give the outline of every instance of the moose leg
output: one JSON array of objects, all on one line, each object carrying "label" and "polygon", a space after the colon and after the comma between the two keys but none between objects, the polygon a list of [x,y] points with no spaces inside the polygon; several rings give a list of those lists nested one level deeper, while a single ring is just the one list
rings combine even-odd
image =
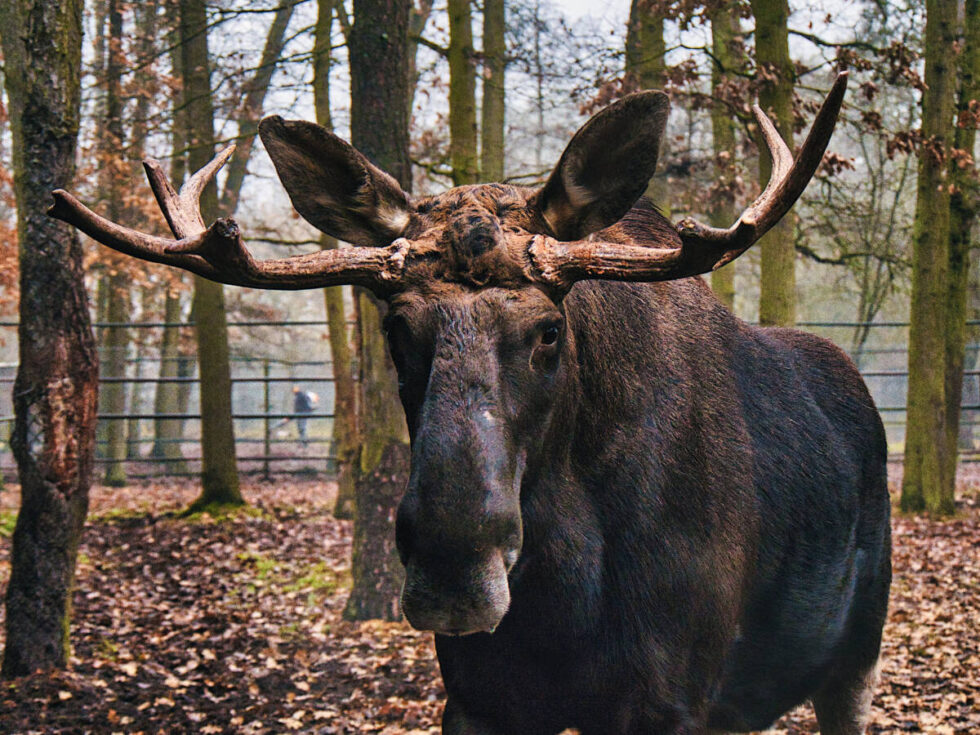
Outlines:
[{"label": "moose leg", "polygon": [[813,699],[813,704],[822,735],[862,735],[866,732],[874,686],[877,679],[877,663],[867,669],[829,682]]}]

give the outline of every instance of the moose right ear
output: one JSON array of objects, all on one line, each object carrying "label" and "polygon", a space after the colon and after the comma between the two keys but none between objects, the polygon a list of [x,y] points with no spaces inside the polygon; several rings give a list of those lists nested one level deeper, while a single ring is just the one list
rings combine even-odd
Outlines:
[{"label": "moose right ear", "polygon": [[343,241],[360,246],[385,246],[402,235],[409,222],[412,209],[409,198],[394,178],[377,167],[348,143],[319,125],[304,121],[286,121],[277,115],[262,120],[259,126],[260,137],[296,210],[316,228]]},{"label": "moose right ear", "polygon": [[645,91],[626,96],[597,113],[579,129],[566,148],[548,180],[536,197],[536,208],[558,240],[578,240],[619,221],[633,206],[643,194],[655,170],[669,109],[668,95],[658,91]]}]

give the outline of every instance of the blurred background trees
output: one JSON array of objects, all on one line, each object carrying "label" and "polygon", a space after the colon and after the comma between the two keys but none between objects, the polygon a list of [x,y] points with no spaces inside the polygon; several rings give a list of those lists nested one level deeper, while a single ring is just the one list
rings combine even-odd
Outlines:
[{"label": "blurred background trees", "polygon": [[[770,324],[810,323],[850,352],[888,413],[890,452],[909,457],[901,499],[906,509],[950,513],[958,448],[974,451],[972,425],[977,402],[975,319],[980,311],[975,253],[976,203],[975,129],[980,116],[977,0],[845,0],[817,5],[779,0],[632,0],[598,6],[579,0],[446,0],[146,0],[89,0],[80,19],[78,173],[62,168],[54,185],[70,188],[106,215],[145,229],[164,229],[139,167],[143,156],[159,158],[176,185],[230,141],[239,149],[204,201],[205,217],[236,215],[259,257],[345,246],[315,232],[296,217],[255,137],[257,121],[266,113],[315,120],[349,140],[416,194],[435,193],[453,185],[495,180],[533,186],[543,182],[571,134],[591,112],[625,94],[647,87],[665,88],[673,106],[660,166],[647,192],[676,220],[689,213],[726,227],[765,184],[769,161],[759,154],[751,104],[758,100],[790,142],[800,138],[838,68],[849,68],[852,79],[842,119],[819,175],[794,211],[763,245],[710,279],[720,298],[745,320]],[[408,462],[405,428],[379,324],[380,310],[369,294],[338,288],[319,296],[228,289],[106,252],[84,241],[85,277],[103,361],[99,452],[106,484],[126,483],[133,460],[166,459],[170,470],[200,471],[200,506],[242,503],[237,480],[249,445],[271,446],[268,417],[263,436],[237,416],[279,412],[289,421],[291,380],[300,381],[309,361],[331,362],[335,380],[323,402],[335,419],[312,425],[334,459],[341,490],[336,512],[357,517],[352,617],[397,615],[398,569],[390,529]],[[5,37],[0,133],[0,307],[17,319],[16,253],[38,247],[15,223],[16,208],[26,206],[13,183],[22,112],[21,59]],[[17,339],[0,344],[3,362],[17,364]],[[186,451],[199,425],[203,443],[200,461]],[[902,421],[908,367],[909,425]],[[137,331],[122,326],[131,322],[161,326]],[[247,376],[232,388],[230,375]]]}]

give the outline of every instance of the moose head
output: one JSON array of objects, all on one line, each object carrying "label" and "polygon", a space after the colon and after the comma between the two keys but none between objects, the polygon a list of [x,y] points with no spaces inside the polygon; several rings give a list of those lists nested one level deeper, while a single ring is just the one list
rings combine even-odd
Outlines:
[{"label": "moose head", "polygon": [[580,280],[665,281],[706,273],[738,257],[788,212],[815,172],[831,135],[847,83],[841,73],[795,160],[769,119],[758,107],[753,110],[773,161],[772,176],[763,192],[728,230],[709,227],[687,218],[675,226],[640,199],[654,171],[668,113],[668,97],[659,91],[627,95],[594,116],[576,133],[545,184],[540,189],[494,184],[457,187],[440,195],[412,198],[388,175],[340,138],[315,124],[270,117],[260,124],[261,138],[297,211],[317,228],[354,246],[262,262],[252,258],[233,219],[221,219],[206,228],[199,211],[199,193],[234,150],[230,145],[175,193],[156,161],[144,162],[151,187],[177,240],[137,232],[101,218],[61,189],[50,212],[110,248],[146,260],[176,266],[225,284],[272,289],[306,289],[352,283],[369,289],[389,305],[385,326],[412,440],[412,464],[409,484],[397,517],[397,543],[408,574],[403,594],[403,610],[414,627],[452,634],[494,630],[510,605],[508,578],[522,551],[522,483],[551,466],[561,447],[552,441],[575,394],[577,345],[563,299]]}]

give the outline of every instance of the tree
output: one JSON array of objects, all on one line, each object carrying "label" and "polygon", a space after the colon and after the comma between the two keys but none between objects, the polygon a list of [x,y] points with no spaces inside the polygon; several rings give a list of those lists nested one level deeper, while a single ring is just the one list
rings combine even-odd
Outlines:
[{"label": "tree", "polygon": [[[197,510],[214,505],[239,505],[244,503],[240,490],[235,449],[227,323],[222,285],[195,275],[192,310],[198,347],[200,390],[202,463],[201,492],[189,510]],[[214,151],[213,112],[208,49],[206,4],[204,0],[179,0],[179,17],[181,75],[183,82],[183,104],[186,109],[188,168],[194,172],[202,168],[211,160]],[[205,222],[212,222],[219,216],[216,187],[211,182],[201,196],[201,212]]]},{"label": "tree", "polygon": [[6,677],[24,675],[38,668],[63,667],[68,663],[71,602],[77,553],[88,504],[88,493],[92,477],[98,372],[97,358],[82,275],[82,251],[73,229],[45,215],[52,190],[72,182],[79,120],[82,22],[82,0],[10,0],[0,4],[0,41],[3,51],[13,144],[20,267],[19,365],[14,390],[15,421],[11,444],[17,462],[22,498],[12,541],[10,578],[6,596],[6,637],[2,673]]},{"label": "tree", "polygon": [[[712,141],[715,160],[715,173],[716,179],[709,215],[712,226],[728,228],[738,217],[733,187],[736,169],[736,123],[731,108],[717,100],[720,90],[743,63],[739,20],[732,3],[720,3],[712,9],[710,16],[712,39],[711,79],[714,102],[711,108]],[[718,298],[730,309],[734,308],[734,288],[735,262],[711,273],[711,286]]]},{"label": "tree", "polygon": [[[663,89],[666,81],[666,44],[664,38],[665,4],[658,0],[632,0],[626,35],[626,89]],[[671,190],[663,163],[667,155],[667,143],[664,139],[661,143],[661,163],[658,167],[658,171],[650,181],[646,194],[668,218],[672,209]]]},{"label": "tree", "polygon": [[[161,340],[159,377],[154,398],[154,443],[150,453],[153,458],[167,459],[166,468],[175,473],[184,473],[187,467],[181,448],[185,423],[184,418],[160,418],[166,416],[177,416],[186,414],[189,408],[190,388],[182,379],[193,379],[193,351],[183,345],[179,324],[183,317],[182,288],[184,275],[167,272],[169,278],[164,297],[164,326]],[[170,171],[171,183],[177,191],[183,183],[186,166],[188,111],[183,102],[183,95],[179,89],[171,98],[171,148],[174,153]],[[175,70],[181,69],[180,19],[169,42],[171,67]]]},{"label": "tree", "polygon": [[[759,95],[759,106],[769,114],[789,148],[793,149],[793,95],[795,72],[789,55],[787,22],[789,11],[787,0],[751,0],[751,7],[756,21],[755,46],[757,72],[761,80]],[[794,231],[794,218],[788,214],[760,241],[761,269],[759,321],[764,325],[792,326],[795,322],[796,294]],[[771,172],[771,162],[767,156],[759,155],[760,182],[767,182]],[[760,150],[764,147],[760,138]]]},{"label": "tree", "polygon": [[179,291],[168,288],[165,295],[164,312],[164,326],[160,347],[160,378],[154,398],[154,442],[151,452],[152,457],[167,460],[168,472],[182,473],[187,470],[180,444],[183,434],[184,419],[180,418],[160,418],[164,416],[177,416],[186,413],[189,393],[186,385],[179,381],[193,378],[193,359],[181,349],[180,329],[174,325],[182,320],[182,305]]},{"label": "tree", "polygon": [[483,40],[483,86],[481,120],[481,178],[485,181],[502,181],[504,177],[505,90],[506,45],[505,40],[506,19],[505,12],[505,0],[484,0]]},{"label": "tree", "polygon": [[955,478],[951,477],[946,419],[946,385],[949,273],[950,200],[947,170],[949,145],[953,142],[953,116],[956,78],[955,57],[950,52],[957,40],[957,0],[928,0],[926,7],[925,54],[925,89],[922,96],[922,146],[920,152],[913,247],[913,266],[909,342],[909,367],[905,459],[901,504],[903,511],[927,510],[940,515],[954,512],[953,491]]},{"label": "tree", "polygon": [[[354,464],[357,456],[358,438],[356,385],[352,371],[353,355],[348,335],[343,286],[324,289],[324,296],[334,380],[335,401],[332,434],[334,451],[337,459],[337,478],[338,490],[334,510],[335,518],[353,518],[355,510],[355,485]],[[330,102],[330,81],[333,17],[336,0],[318,0],[318,12],[313,53],[314,71],[313,85],[315,113],[318,124],[332,130],[332,118]],[[336,239],[322,232],[319,246],[325,250],[340,246]]]},{"label": "tree", "polygon": [[951,498],[955,490],[955,479],[959,445],[966,337],[967,305],[972,235],[977,213],[977,198],[980,192],[977,182],[977,170],[973,159],[977,126],[980,121],[980,0],[965,0],[963,51],[959,61],[960,79],[954,147],[955,156],[951,162],[952,193],[950,201],[949,269],[948,278],[946,331],[945,408],[947,466],[945,474],[947,481],[953,485],[943,493]]},{"label": "tree", "polygon": [[[110,414],[111,418],[103,419],[106,466],[103,481],[108,486],[123,486],[128,483],[125,470],[126,448],[126,425],[120,417],[126,412],[126,384],[119,379],[125,378],[129,344],[128,329],[120,324],[129,321],[131,284],[126,268],[110,266],[100,285],[105,289],[105,320],[113,325],[105,328],[102,346],[102,376],[111,379],[100,388],[100,413]],[[126,187],[124,166],[121,158],[125,144],[123,121],[122,81],[123,67],[123,11],[119,0],[108,0],[106,4],[107,27],[105,64],[105,125],[101,128],[100,155],[101,160],[100,185],[105,194],[108,216],[117,222],[121,219],[123,193]]]},{"label": "tree", "polygon": [[[395,510],[407,483],[410,456],[405,420],[398,401],[397,377],[385,346],[381,322],[381,305],[369,291],[357,289],[360,362],[360,436],[356,480],[356,501],[352,567],[353,587],[343,615],[349,619],[384,618],[399,618],[398,596],[404,574],[394,543]],[[354,20],[348,39],[351,80],[351,128],[353,145],[396,179],[406,192],[411,189],[411,166],[409,156],[408,114],[409,80],[405,72],[408,38],[409,8],[406,0],[354,0]]]},{"label": "tree", "polygon": [[476,184],[480,177],[477,149],[477,132],[475,93],[475,67],[470,0],[448,0],[450,39],[448,50],[448,58],[450,74],[449,103],[450,151],[453,185]]}]

